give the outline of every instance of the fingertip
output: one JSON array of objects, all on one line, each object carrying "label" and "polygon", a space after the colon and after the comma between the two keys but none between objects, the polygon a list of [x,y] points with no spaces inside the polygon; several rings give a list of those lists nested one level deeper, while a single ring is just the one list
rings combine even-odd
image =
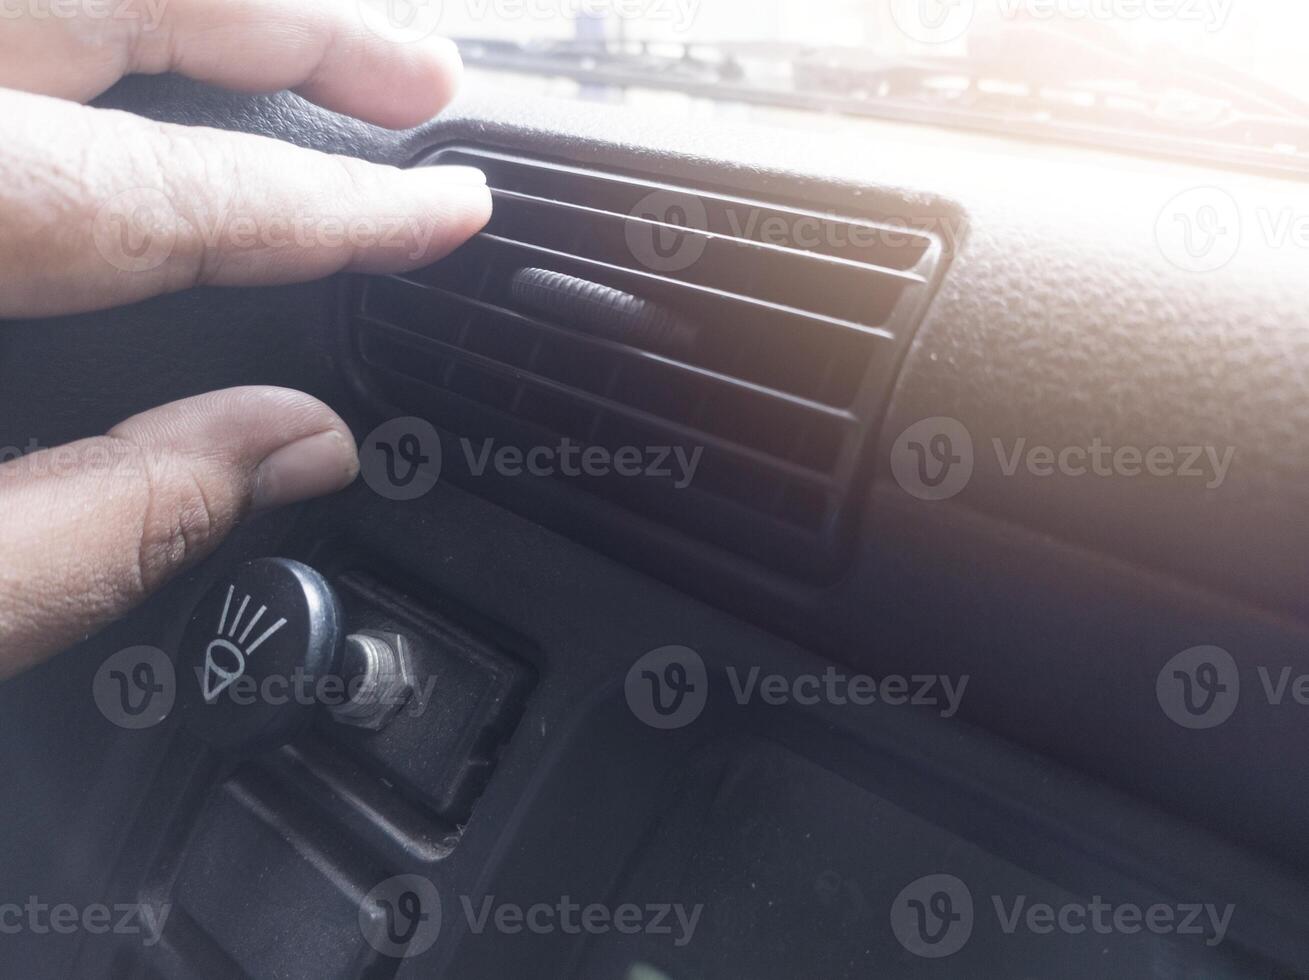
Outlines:
[{"label": "fingertip", "polygon": [[462,58],[455,43],[445,37],[433,37],[409,43],[388,40],[372,35],[365,35],[361,40],[356,64],[361,70],[346,72],[334,62],[319,70],[314,81],[295,88],[297,93],[312,101],[386,128],[400,130],[416,127],[437,116],[457,96],[464,70]]},{"label": "fingertip", "polygon": [[492,196],[484,173],[478,168],[461,166],[429,166],[404,170],[402,179],[415,197],[433,207],[446,222],[476,222],[465,237],[475,233],[489,221],[493,206]]},{"label": "fingertip", "polygon": [[475,179],[478,172],[455,174],[442,173],[448,168],[418,168],[401,172],[393,188],[397,195],[393,203],[403,196],[404,238],[391,245],[357,251],[350,266],[351,271],[376,274],[404,272],[437,262],[480,232],[492,218],[493,202],[489,188]]},{"label": "fingertip", "polygon": [[458,94],[464,76],[464,64],[457,46],[452,40],[442,37],[435,37],[425,41],[415,49],[413,71],[416,84],[408,95],[411,102],[408,113],[401,118],[399,128],[410,128],[430,120],[448,106]]},{"label": "fingertip", "polygon": [[486,175],[481,169],[471,166],[461,165],[441,165],[419,168],[412,172],[419,172],[423,174],[425,179],[448,183],[476,186],[487,186],[488,182]]},{"label": "fingertip", "polygon": [[359,473],[359,460],[354,442],[336,429],[329,429],[281,447],[264,459],[256,469],[251,500],[252,511],[263,511],[331,494],[349,485]]},{"label": "fingertip", "polygon": [[[491,219],[493,208],[493,200],[489,188],[484,185],[444,183],[433,215],[436,231],[421,254],[420,263],[424,265],[438,261],[482,231]],[[416,174],[423,173],[421,169],[412,172]]]}]

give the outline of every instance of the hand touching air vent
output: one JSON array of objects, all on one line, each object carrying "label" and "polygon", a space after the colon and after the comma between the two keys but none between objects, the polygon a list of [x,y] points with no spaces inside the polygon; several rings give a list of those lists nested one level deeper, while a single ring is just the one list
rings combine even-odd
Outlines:
[{"label": "hand touching air vent", "polygon": [[[553,495],[546,522],[573,506],[607,508],[635,535],[667,536],[675,528],[696,548],[708,544],[802,577],[828,574],[836,567],[851,491],[862,475],[864,450],[890,387],[899,356],[931,292],[944,250],[932,234],[869,218],[844,217],[726,194],[673,187],[646,179],[475,149],[446,149],[427,162],[474,165],[486,173],[495,198],[495,213],[485,232],[442,263],[408,275],[359,280],[351,307],[349,360],[359,388],[381,413],[421,414],[457,439],[491,440],[528,451],[534,446],[657,447],[700,460],[693,482],[583,475],[568,481],[588,494],[525,480],[469,479],[472,489],[521,509],[542,493]],[[459,456],[447,453],[446,473],[459,480]]]}]

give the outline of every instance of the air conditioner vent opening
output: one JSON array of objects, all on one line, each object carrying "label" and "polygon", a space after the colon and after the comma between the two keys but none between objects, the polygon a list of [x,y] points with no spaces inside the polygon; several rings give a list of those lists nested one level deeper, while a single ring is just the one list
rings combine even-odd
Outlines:
[{"label": "air conditioner vent opening", "polygon": [[[797,575],[825,574],[836,561],[868,438],[884,405],[901,352],[930,291],[943,251],[939,239],[865,217],[839,217],[641,178],[469,148],[443,150],[424,162],[475,165],[487,173],[496,213],[485,232],[441,263],[403,276],[359,278],[353,291],[349,327],[356,374],[376,403],[424,416],[458,439],[487,439],[524,450],[565,441],[611,454],[636,446],[695,462],[692,480],[653,472],[639,479],[583,474],[567,481],[637,518]],[[477,477],[456,470],[455,478],[511,504],[533,493],[531,481]]]}]

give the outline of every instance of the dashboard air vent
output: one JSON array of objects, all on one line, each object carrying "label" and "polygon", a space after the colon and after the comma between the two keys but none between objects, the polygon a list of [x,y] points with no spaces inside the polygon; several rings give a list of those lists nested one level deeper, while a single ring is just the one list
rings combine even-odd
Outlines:
[{"label": "dashboard air vent", "polygon": [[[379,406],[429,418],[447,436],[444,473],[511,506],[547,492],[610,510],[664,538],[669,530],[800,576],[824,575],[836,562],[865,446],[886,400],[901,350],[929,295],[943,247],[937,236],[895,222],[829,214],[622,174],[471,148],[450,148],[423,162],[477,166],[487,174],[495,200],[494,218],[484,232],[450,258],[416,273],[358,280],[351,297],[349,335],[357,381]],[[471,465],[506,446],[526,454],[537,448],[535,471],[507,474]]]}]

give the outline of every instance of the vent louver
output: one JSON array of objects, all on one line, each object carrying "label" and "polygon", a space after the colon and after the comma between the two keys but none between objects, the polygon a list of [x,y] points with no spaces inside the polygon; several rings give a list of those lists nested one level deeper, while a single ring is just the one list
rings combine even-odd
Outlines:
[{"label": "vent louver", "polygon": [[[352,293],[349,328],[357,382],[380,404],[430,419],[462,445],[492,439],[497,447],[597,447],[612,461],[625,446],[642,451],[643,476],[573,472],[564,481],[619,506],[655,533],[661,525],[793,574],[812,577],[832,570],[851,493],[861,473],[861,455],[890,387],[898,356],[926,300],[943,249],[939,238],[903,225],[830,215],[480,149],[444,149],[423,163],[472,165],[486,171],[496,205],[486,231],[446,260],[412,274],[361,279]],[[540,478],[498,479],[484,475],[468,485],[513,506]],[[699,464],[689,485],[676,464],[674,450]],[[465,473],[447,447],[445,470],[458,481]]]}]

